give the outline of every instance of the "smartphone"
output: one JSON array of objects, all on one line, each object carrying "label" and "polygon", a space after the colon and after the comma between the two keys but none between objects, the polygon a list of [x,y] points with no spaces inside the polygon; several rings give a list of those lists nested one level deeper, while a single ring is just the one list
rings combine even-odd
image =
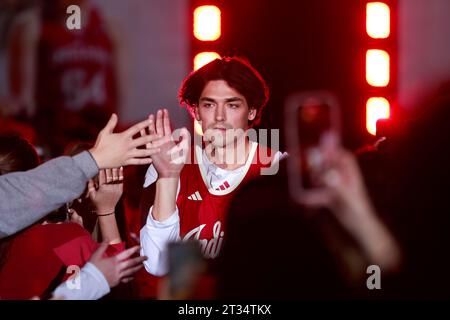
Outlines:
[{"label": "smartphone", "polygon": [[318,174],[327,166],[327,155],[333,152],[333,149],[337,149],[340,144],[340,113],[337,99],[331,92],[325,91],[314,91],[312,92],[300,92],[292,94],[286,99],[285,108],[285,129],[287,150],[289,154],[288,161],[288,178],[289,188],[292,198],[301,202],[304,197],[313,196],[323,191],[320,181],[317,178]]}]

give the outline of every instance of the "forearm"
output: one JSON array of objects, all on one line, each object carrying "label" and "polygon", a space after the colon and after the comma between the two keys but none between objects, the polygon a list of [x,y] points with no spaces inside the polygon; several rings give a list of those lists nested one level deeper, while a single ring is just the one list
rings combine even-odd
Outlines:
[{"label": "forearm", "polygon": [[74,157],[60,157],[47,162],[32,170],[24,172],[16,172],[0,176],[0,238],[11,235],[32,224],[54,210],[60,207],[67,202],[76,198],[82,193],[86,186],[87,181],[98,173],[98,168],[95,162],[88,152],[84,152]]},{"label": "forearm", "polygon": [[385,269],[393,269],[398,265],[400,257],[399,247],[393,237],[381,220],[377,216],[373,208],[368,204],[361,204],[356,208],[351,209],[354,210],[359,210],[359,214],[355,215],[356,219],[352,224],[354,226],[351,231],[351,232],[363,250],[370,263],[376,264]]},{"label": "forearm", "polygon": [[167,247],[168,243],[180,240],[180,231],[179,216],[177,208],[175,210],[167,219],[161,222],[155,220],[152,213],[153,207],[149,211],[149,212],[145,226],[140,230],[141,254],[143,256],[147,256],[148,260],[144,261],[145,268],[149,273],[158,276],[164,276],[168,271],[167,260],[168,262],[167,255],[168,254]]},{"label": "forearm", "polygon": [[179,178],[177,177],[175,178],[159,178],[156,183],[156,189],[155,200],[152,212],[154,219],[158,221],[164,221],[175,212],[176,208],[176,199],[177,195],[178,183]]},{"label": "forearm", "polygon": [[102,214],[106,214],[114,212],[114,209],[111,210],[97,211],[99,224],[103,241],[107,241],[109,245],[110,244],[117,244],[122,241],[120,235],[118,228],[116,219],[115,214],[108,215],[103,217]]},{"label": "forearm", "polygon": [[361,241],[366,249],[366,254],[372,262],[387,270],[393,270],[399,265],[400,259],[400,251],[396,241],[395,241],[393,237],[383,224],[377,218],[376,221],[372,221],[371,225],[366,228],[364,236]]}]

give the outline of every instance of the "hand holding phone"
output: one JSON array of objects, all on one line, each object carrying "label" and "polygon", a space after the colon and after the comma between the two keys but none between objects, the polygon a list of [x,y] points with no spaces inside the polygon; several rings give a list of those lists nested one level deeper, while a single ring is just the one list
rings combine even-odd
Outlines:
[{"label": "hand holding phone", "polygon": [[321,181],[322,174],[327,168],[334,152],[340,148],[340,132],[339,109],[336,97],[327,91],[317,91],[315,92],[304,92],[293,94],[287,99],[285,107],[285,117],[286,139],[289,156],[288,160],[289,188],[292,197],[298,202],[303,203],[305,199],[313,197],[318,197],[325,192],[322,179]]}]

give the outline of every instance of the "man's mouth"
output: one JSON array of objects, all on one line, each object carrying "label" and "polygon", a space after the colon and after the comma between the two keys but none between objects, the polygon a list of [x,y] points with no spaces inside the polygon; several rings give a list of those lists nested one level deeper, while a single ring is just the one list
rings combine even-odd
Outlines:
[{"label": "man's mouth", "polygon": [[220,126],[216,126],[218,127],[213,127],[213,129],[218,131],[221,132],[226,132],[228,128]]}]

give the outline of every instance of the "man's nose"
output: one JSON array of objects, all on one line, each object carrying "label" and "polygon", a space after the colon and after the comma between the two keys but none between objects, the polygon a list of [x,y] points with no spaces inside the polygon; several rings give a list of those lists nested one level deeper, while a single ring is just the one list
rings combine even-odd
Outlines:
[{"label": "man's nose", "polygon": [[225,110],[225,106],[223,105],[218,105],[216,109],[215,118],[216,121],[225,121],[226,119]]}]

